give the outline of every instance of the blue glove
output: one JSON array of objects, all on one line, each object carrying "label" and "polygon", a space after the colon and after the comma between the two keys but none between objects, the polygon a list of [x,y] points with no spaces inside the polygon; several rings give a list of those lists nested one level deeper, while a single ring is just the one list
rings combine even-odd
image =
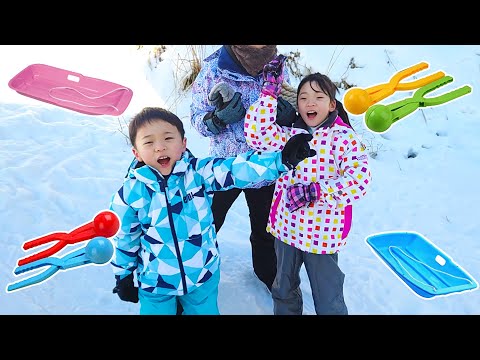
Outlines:
[{"label": "blue glove", "polygon": [[217,108],[214,112],[214,116],[216,116],[222,123],[227,124],[231,124],[235,123],[244,119],[246,112],[245,108],[243,106],[241,99],[242,95],[238,92],[235,92],[232,99],[226,103],[220,108]]},{"label": "blue glove", "polygon": [[206,126],[213,134],[217,135],[223,130],[226,128],[226,124],[225,124],[218,119],[218,117],[214,116],[214,112],[210,112],[205,115],[205,116],[203,120]]},{"label": "blue glove", "polygon": [[206,114],[204,121],[209,130],[216,135],[226,128],[226,125],[235,123],[244,119],[246,112],[241,100],[241,93],[234,91],[228,83],[221,82],[213,87],[209,94],[208,99],[210,104],[216,107],[214,111]]}]

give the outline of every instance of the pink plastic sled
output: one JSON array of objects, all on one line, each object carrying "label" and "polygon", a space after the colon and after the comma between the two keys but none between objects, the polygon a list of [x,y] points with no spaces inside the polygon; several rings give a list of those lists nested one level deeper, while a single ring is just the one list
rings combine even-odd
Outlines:
[{"label": "pink plastic sled", "polygon": [[125,111],[129,104],[133,95],[132,90],[124,86],[103,80],[84,76],[80,74],[47,65],[39,64],[34,64],[27,67],[9,81],[8,85],[12,89],[25,96],[82,113],[92,115],[109,115],[116,116],[120,115]]}]

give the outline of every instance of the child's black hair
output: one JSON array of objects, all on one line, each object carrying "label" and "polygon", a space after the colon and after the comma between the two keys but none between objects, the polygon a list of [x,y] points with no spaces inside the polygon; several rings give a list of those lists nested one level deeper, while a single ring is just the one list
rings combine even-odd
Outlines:
[{"label": "child's black hair", "polygon": [[129,124],[129,136],[130,142],[135,148],[135,139],[139,128],[140,128],[147,123],[151,123],[155,121],[160,120],[167,122],[177,128],[180,134],[182,139],[184,139],[185,133],[183,123],[178,116],[168,110],[158,107],[145,107],[137,114],[133,117]]},{"label": "child's black hair", "polygon": [[[316,72],[318,73],[313,73],[306,76],[301,80],[297,88],[297,105],[298,103],[298,98],[300,89],[302,88],[304,84],[309,83],[316,83],[325,94],[331,99],[335,99],[336,103],[336,109],[338,112],[338,114],[345,124],[346,124],[353,129],[352,125],[350,123],[348,115],[344,108],[342,103],[336,99],[336,95],[339,91],[337,87],[329,77],[323,74]],[[317,92],[312,86],[311,89]]]}]

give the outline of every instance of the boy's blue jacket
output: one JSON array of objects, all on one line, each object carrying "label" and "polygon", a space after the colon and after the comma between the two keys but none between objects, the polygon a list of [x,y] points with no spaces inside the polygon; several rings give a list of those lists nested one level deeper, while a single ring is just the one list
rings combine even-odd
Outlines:
[{"label": "boy's blue jacket", "polygon": [[262,179],[275,180],[288,169],[283,165],[280,152],[257,153],[251,150],[236,157],[220,158],[210,157],[202,159],[195,158],[187,149],[181,159],[177,161],[170,176],[166,179],[154,168],[134,160],[130,166],[122,187],[113,195],[110,207],[119,217],[121,222],[120,229],[113,239],[115,249],[111,263],[116,279],[122,279],[133,272],[137,273],[138,286],[149,292],[165,295],[182,295],[190,292],[200,286],[219,270],[220,260],[218,246],[211,208],[213,192],[235,188],[243,188]]}]

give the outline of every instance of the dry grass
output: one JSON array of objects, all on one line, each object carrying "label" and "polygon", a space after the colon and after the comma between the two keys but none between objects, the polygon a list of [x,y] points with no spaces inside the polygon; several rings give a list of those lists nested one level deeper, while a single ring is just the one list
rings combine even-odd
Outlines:
[{"label": "dry grass", "polygon": [[[207,45],[187,45],[186,48],[187,49],[186,54],[177,53],[177,59],[175,62],[175,78],[176,84],[175,88],[180,92],[185,92],[189,90],[198,74],[202,66],[203,60],[206,56]],[[300,79],[309,74],[313,71],[311,67],[304,65],[300,63],[301,53],[298,51],[291,51],[287,54],[283,54],[287,57],[286,64],[293,77]],[[148,61],[151,69],[155,68],[159,63],[163,61],[162,56],[165,52],[167,48],[165,45],[155,45],[148,51],[149,57]],[[137,45],[137,50],[145,49],[145,45]]]},{"label": "dry grass", "polygon": [[377,158],[380,152],[385,152],[384,146],[378,139],[375,134],[368,130],[366,128],[363,124],[363,119],[357,118],[351,118],[350,121],[352,125],[362,144],[367,151],[370,157],[373,159]]},{"label": "dry grass", "polygon": [[291,50],[289,54],[284,54],[286,57],[286,66],[288,67],[290,74],[291,74],[296,78],[300,80],[301,79],[305,76],[310,74],[313,72],[312,68],[305,65],[300,64],[299,60],[301,56],[301,54],[298,50],[296,51],[292,51]]},{"label": "dry grass", "polygon": [[[177,52],[177,59],[173,60],[174,70],[174,97],[172,106],[178,103],[183,95],[189,91],[203,64],[203,59],[208,55],[207,50],[211,50],[208,45],[186,45],[183,52]],[[312,67],[301,63],[301,52],[298,50],[283,54],[287,57],[286,64],[292,77],[300,80],[305,76],[313,72]],[[159,63],[163,61],[163,55],[167,49],[167,45],[156,45],[149,48],[148,53],[149,57],[148,62],[151,69],[155,68]],[[350,69],[354,69],[360,67],[355,62],[354,58],[351,58],[346,70],[339,81],[333,81],[339,89],[348,89],[357,85],[348,83],[347,76]],[[332,55],[329,66],[330,70],[337,61],[341,51],[336,56]],[[137,50],[145,50],[146,46],[142,45],[138,45]]]},{"label": "dry grass", "polygon": [[202,61],[206,55],[205,46],[203,45],[187,45],[187,54],[185,58],[179,58],[176,64],[177,66],[176,77],[179,81],[180,86],[180,90],[184,91],[188,91],[192,85],[200,70],[202,66]]},{"label": "dry grass", "polygon": [[[151,69],[152,69],[156,68],[159,63],[163,61],[162,56],[163,54],[166,50],[167,49],[165,45],[155,45],[148,50],[148,64],[150,68]],[[145,50],[147,46],[143,45],[137,45],[137,50]]]},{"label": "dry grass", "polygon": [[[206,51],[207,45],[186,45],[186,49],[183,53],[177,52],[177,59],[172,59],[174,67],[174,80],[175,82],[172,95],[174,98],[172,102],[168,108],[171,109],[179,102],[181,98],[191,87],[202,66],[202,62],[206,55]],[[137,50],[142,50],[148,52],[148,66],[153,70],[156,66],[165,59],[161,58],[167,49],[167,45],[159,45],[151,46],[137,45]],[[167,99],[169,103],[171,102]]]}]

